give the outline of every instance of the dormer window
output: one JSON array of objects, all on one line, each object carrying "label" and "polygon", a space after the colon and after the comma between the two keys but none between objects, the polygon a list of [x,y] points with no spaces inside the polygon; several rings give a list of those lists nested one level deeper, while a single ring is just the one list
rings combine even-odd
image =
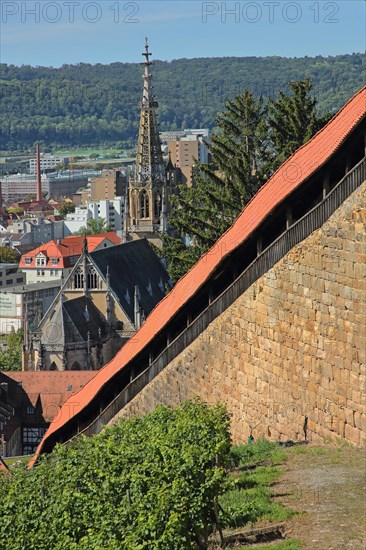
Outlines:
[{"label": "dormer window", "polygon": [[39,255],[36,259],[36,265],[39,266],[45,266],[46,264],[46,259],[43,255]]},{"label": "dormer window", "polygon": [[32,260],[32,258],[25,258],[25,263],[26,265],[30,265]]},{"label": "dormer window", "polygon": [[57,265],[58,263],[58,258],[54,258],[53,260],[52,258],[52,265]]}]

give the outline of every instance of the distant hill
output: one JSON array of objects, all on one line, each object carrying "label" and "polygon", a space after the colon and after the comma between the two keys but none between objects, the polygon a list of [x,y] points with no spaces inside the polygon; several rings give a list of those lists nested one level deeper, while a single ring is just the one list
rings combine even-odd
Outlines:
[{"label": "distant hill", "polygon": [[[1,64],[1,87],[0,92],[2,123],[0,130],[0,150],[22,149],[32,146],[37,139],[49,146],[86,146],[117,145],[122,147],[133,146],[136,140],[139,114],[138,106],[142,90],[142,67],[138,64],[114,63],[108,65],[80,63],[76,65],[65,65],[59,68],[20,66]],[[181,59],[168,62],[156,61],[153,72],[156,95],[159,102],[159,120],[161,130],[167,130],[200,127],[214,127],[216,114],[223,108],[225,98],[234,96],[246,88],[257,96],[261,94],[266,98],[276,96],[279,90],[287,90],[287,81],[301,79],[307,76],[313,77],[314,93],[318,100],[319,112],[336,112],[364,83],[365,54],[353,54],[332,57],[298,58],[266,57],[238,57]]]}]

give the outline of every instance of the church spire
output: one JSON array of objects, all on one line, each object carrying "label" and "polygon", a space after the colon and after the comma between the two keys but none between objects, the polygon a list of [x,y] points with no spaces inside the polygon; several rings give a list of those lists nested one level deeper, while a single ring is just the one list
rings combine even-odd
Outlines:
[{"label": "church spire", "polygon": [[164,179],[164,165],[159,135],[156,111],[158,104],[153,93],[152,76],[150,69],[153,62],[149,59],[152,54],[149,51],[148,39],[146,37],[145,42],[145,51],[142,55],[145,57],[143,78],[143,94],[142,98],[136,160],[135,175],[135,180],[141,184],[143,184],[151,179],[153,183],[163,183]]}]

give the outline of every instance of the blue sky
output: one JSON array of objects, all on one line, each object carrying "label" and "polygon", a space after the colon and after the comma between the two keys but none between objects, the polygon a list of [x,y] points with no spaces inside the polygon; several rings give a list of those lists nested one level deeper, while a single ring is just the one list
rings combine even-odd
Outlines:
[{"label": "blue sky", "polygon": [[0,0],[1,15],[0,62],[18,65],[24,64],[52,66],[57,67],[65,63],[87,62],[91,63],[134,62],[142,60],[144,37],[148,36],[154,58],[164,60],[183,58],[225,56],[274,56],[297,57],[361,52],[365,51],[365,18],[366,2],[362,0],[309,0],[214,1],[146,0],[142,1],[100,0],[95,1],[83,0]]}]

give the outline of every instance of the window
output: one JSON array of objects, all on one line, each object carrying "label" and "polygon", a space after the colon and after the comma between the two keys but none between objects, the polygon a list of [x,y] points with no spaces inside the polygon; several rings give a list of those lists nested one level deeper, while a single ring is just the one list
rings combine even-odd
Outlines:
[{"label": "window", "polygon": [[42,269],[41,276],[45,276],[45,271],[43,270]]},{"label": "window", "polygon": [[146,191],[143,191],[140,196],[140,214],[141,218],[148,218],[149,216],[149,199],[148,195]]},{"label": "window", "polygon": [[43,437],[45,431],[44,428],[28,427],[23,427],[23,454],[32,454],[36,449]]},{"label": "window", "polygon": [[18,283],[22,283],[23,282],[23,278],[21,277],[22,278],[17,278],[16,281]]},{"label": "window", "polygon": [[97,274],[94,268],[92,267],[91,267],[88,272],[88,288],[91,289],[97,289],[98,287],[98,279]]},{"label": "window", "polygon": [[46,264],[46,258],[42,257],[38,257],[36,260],[36,265],[39,266],[45,266]]},{"label": "window", "polygon": [[7,282],[8,285],[12,285],[13,283],[13,279],[8,279]]},{"label": "window", "polygon": [[41,275],[41,271],[39,270],[37,270],[37,276],[40,276]]},{"label": "window", "polygon": [[27,406],[26,411],[26,413],[31,415],[35,414],[35,408],[32,406]]},{"label": "window", "polygon": [[52,259],[52,265],[58,265],[58,259],[56,258],[54,259]]},{"label": "window", "polygon": [[82,289],[84,285],[84,276],[81,268],[79,266],[75,272],[74,279],[74,288],[77,289]]},{"label": "window", "polygon": [[54,271],[52,270],[50,270],[50,276],[53,276],[54,275]]},{"label": "window", "polygon": [[26,265],[30,265],[32,260],[31,258],[25,258],[25,263]]}]

